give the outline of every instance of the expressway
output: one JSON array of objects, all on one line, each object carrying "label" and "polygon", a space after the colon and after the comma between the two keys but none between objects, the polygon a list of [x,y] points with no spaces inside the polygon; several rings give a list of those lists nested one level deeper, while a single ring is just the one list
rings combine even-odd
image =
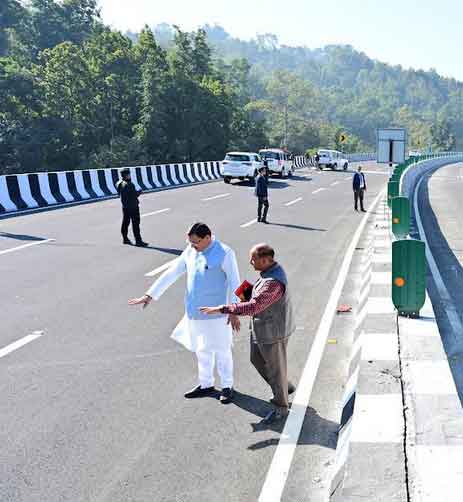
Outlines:
[{"label": "expressway", "polygon": [[[0,501],[5,502],[217,502],[257,502],[279,441],[281,428],[262,428],[258,423],[269,410],[270,391],[249,363],[249,339],[245,323],[234,341],[236,399],[225,407],[214,398],[184,400],[183,393],[197,383],[194,356],[168,338],[183,312],[183,284],[182,280],[145,311],[127,306],[127,299],[144,292],[164,266],[185,248],[185,231],[195,220],[207,221],[219,239],[233,247],[237,255],[242,279],[256,278],[248,262],[248,249],[255,243],[265,241],[276,247],[277,259],[287,270],[295,304],[298,329],[289,344],[289,377],[298,383],[345,253],[363,216],[353,211],[351,183],[355,164],[346,172],[299,170],[294,178],[271,180],[269,226],[255,223],[256,201],[248,183],[225,184],[216,182],[145,194],[141,198],[142,236],[151,246],[143,249],[120,244],[120,201],[114,199],[0,220],[0,263],[2,319],[0,334],[0,382],[1,400]],[[340,331],[329,337],[336,340],[326,348],[281,499],[285,501],[324,501],[333,462],[349,345]],[[385,185],[388,173],[374,163],[364,163],[368,185],[367,208]]]}]

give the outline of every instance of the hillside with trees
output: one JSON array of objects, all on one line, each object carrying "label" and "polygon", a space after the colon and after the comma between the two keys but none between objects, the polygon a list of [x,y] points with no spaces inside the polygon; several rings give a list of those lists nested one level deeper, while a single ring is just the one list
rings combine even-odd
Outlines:
[{"label": "hillside with trees", "polygon": [[251,41],[243,41],[232,37],[221,28],[208,26],[191,33],[164,24],[150,28],[146,26],[142,32],[123,34],[104,25],[100,17],[96,0],[31,0],[27,3],[16,0],[2,0],[0,7],[0,173],[26,172],[218,159],[231,149],[255,150],[263,146],[286,146],[297,154],[321,146],[340,148],[339,135],[347,132],[348,142],[341,147],[348,151],[372,150],[376,127],[394,125],[408,127],[412,148],[450,149],[463,146],[463,84],[431,72],[406,70],[377,62],[347,46],[331,46],[316,50],[280,45],[275,35],[262,35]]}]

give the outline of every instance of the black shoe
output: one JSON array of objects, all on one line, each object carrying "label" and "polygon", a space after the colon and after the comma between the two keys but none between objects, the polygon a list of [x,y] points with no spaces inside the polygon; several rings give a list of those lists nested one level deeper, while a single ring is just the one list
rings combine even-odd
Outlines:
[{"label": "black shoe", "polygon": [[261,218],[257,218],[257,222],[261,222],[262,221]]},{"label": "black shoe", "polygon": [[362,208],[361,211],[364,212],[368,212],[366,210]]},{"label": "black shoe", "polygon": [[284,411],[277,409],[273,409],[275,410],[270,411],[261,422],[262,424],[266,424],[267,425],[277,423],[285,419],[286,419],[287,415],[288,415],[288,411],[284,412]]},{"label": "black shoe", "polygon": [[205,396],[210,395],[215,389],[212,385],[212,387],[203,388],[199,385],[196,387],[184,394],[184,397],[189,399],[202,397]]},{"label": "black shoe", "polygon": [[131,240],[127,238],[124,238],[123,240],[123,244],[131,245],[133,244]]},{"label": "black shoe", "polygon": [[141,241],[137,241],[135,245],[138,247],[147,247],[149,244],[145,242]]},{"label": "black shoe", "polygon": [[262,218],[261,223],[268,224],[270,223],[265,219],[266,220],[263,219]]},{"label": "black shoe", "polygon": [[222,404],[227,404],[231,402],[234,394],[233,388],[223,388],[219,399]]},{"label": "black shoe", "polygon": [[292,394],[296,391],[296,387],[292,382],[288,382],[288,394]]}]

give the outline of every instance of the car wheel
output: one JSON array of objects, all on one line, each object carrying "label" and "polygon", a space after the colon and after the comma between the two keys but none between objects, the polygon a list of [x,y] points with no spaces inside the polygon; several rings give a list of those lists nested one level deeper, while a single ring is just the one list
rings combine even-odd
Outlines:
[{"label": "car wheel", "polygon": [[343,167],[343,168],[345,172],[348,168],[348,163],[345,163]]},{"label": "car wheel", "polygon": [[224,177],[224,183],[229,184],[230,184],[231,180],[231,178],[229,177]]},{"label": "car wheel", "polygon": [[337,164],[334,164],[332,168],[332,170],[336,170],[337,168]]}]

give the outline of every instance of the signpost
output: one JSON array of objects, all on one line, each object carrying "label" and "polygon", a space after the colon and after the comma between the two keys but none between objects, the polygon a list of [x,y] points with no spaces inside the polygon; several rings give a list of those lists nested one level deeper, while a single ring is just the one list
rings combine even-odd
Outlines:
[{"label": "signpost", "polygon": [[377,129],[377,163],[388,163],[392,168],[392,164],[399,164],[405,161],[407,142],[407,134],[405,129],[401,128],[389,128],[385,129]]}]

